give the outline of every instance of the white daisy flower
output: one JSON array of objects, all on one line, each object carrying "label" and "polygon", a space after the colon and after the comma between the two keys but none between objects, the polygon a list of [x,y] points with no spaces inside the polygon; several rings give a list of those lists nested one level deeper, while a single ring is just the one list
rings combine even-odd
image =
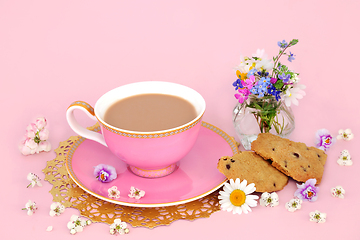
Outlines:
[{"label": "white daisy flower", "polygon": [[331,189],[331,193],[334,197],[341,198],[343,199],[345,194],[345,190],[341,187],[343,186],[336,186],[336,187]]},{"label": "white daisy flower", "polygon": [[110,225],[110,233],[111,235],[118,234],[122,235],[125,234],[129,233],[129,228],[128,230],[126,222],[123,222],[119,219],[115,219],[113,224]]},{"label": "white daisy flower", "polygon": [[26,203],[25,208],[21,209],[23,210],[27,210],[27,214],[30,216],[34,214],[37,209],[36,203],[30,200]]},{"label": "white daisy flower", "polygon": [[288,211],[293,212],[297,210],[301,209],[302,200],[300,199],[291,199],[290,201],[285,204],[285,207]]},{"label": "white daisy flower", "polygon": [[108,195],[111,199],[112,198],[118,199],[120,196],[120,191],[118,190],[116,186],[114,186],[108,189]]},{"label": "white daisy flower", "polygon": [[343,150],[341,153],[340,157],[338,158],[337,163],[342,166],[351,166],[353,163],[351,159],[351,158],[350,154],[348,150]]},{"label": "white daisy flower", "polygon": [[139,199],[145,195],[145,191],[139,189],[132,186],[131,186],[130,190],[130,194],[127,195],[131,198]]},{"label": "white daisy flower", "polygon": [[47,231],[49,232],[53,230],[53,226],[48,226],[46,230]]},{"label": "white daisy flower", "polygon": [[305,85],[299,84],[296,85],[294,85],[294,86],[287,89],[284,94],[284,99],[286,106],[290,107],[292,105],[290,104],[298,105],[298,99],[301,99],[307,94],[302,90],[306,88]]},{"label": "white daisy flower", "polygon": [[65,207],[59,202],[55,202],[50,205],[50,210],[49,215],[53,217],[54,216],[58,216],[62,214],[65,210]]},{"label": "white daisy flower", "polygon": [[221,205],[221,209],[225,211],[236,213],[240,214],[243,212],[246,214],[252,211],[250,207],[255,207],[258,205],[256,200],[260,198],[255,195],[249,195],[256,190],[254,182],[248,185],[246,180],[243,180],[241,183],[239,178],[235,179],[237,180],[230,179],[230,183],[226,182],[223,189],[225,191],[219,191],[220,195],[218,196],[219,202]]},{"label": "white daisy flower", "polygon": [[271,194],[267,192],[263,192],[260,198],[260,205],[263,206],[267,207],[268,206],[273,207],[279,205],[279,198],[276,192],[271,193]]},{"label": "white daisy flower", "polygon": [[272,68],[273,70],[274,64],[270,59],[262,58],[261,60],[256,63],[255,68],[258,69],[264,69],[268,71],[270,71]]},{"label": "white daisy flower", "polygon": [[30,182],[30,183],[27,187],[27,188],[31,186],[32,187],[36,186],[36,185],[40,187],[42,186],[41,181],[41,180],[37,175],[33,173],[29,173],[27,176],[27,178]]},{"label": "white daisy flower", "polygon": [[319,223],[324,223],[326,220],[326,213],[321,213],[321,212],[317,210],[314,212],[310,212],[309,217],[310,215],[310,221],[316,222]]},{"label": "white daisy flower", "polygon": [[354,134],[352,133],[351,129],[344,129],[346,130],[340,129],[338,132],[339,136],[338,134],[337,139],[341,140],[342,139],[348,141],[354,138]]}]

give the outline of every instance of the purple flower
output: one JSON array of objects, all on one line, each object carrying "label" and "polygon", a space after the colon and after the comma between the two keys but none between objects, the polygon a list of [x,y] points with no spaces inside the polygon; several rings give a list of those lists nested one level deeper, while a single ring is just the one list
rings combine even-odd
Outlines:
[{"label": "purple flower", "polygon": [[238,79],[234,82],[233,83],[234,88],[235,86],[235,90],[238,90],[239,88],[243,88],[243,86],[240,79]]},{"label": "purple flower", "polygon": [[298,189],[295,191],[294,196],[297,197],[302,200],[310,201],[312,202],[317,200],[317,192],[319,191],[319,187],[315,187],[316,181],[316,179],[308,179],[305,183],[301,184],[297,184]]},{"label": "purple flower", "polygon": [[104,182],[110,182],[117,178],[117,174],[115,168],[109,165],[104,164],[100,164],[96,166],[94,170],[94,175],[99,181]]},{"label": "purple flower", "polygon": [[288,55],[288,61],[292,62],[292,60],[295,60],[295,56],[294,58],[295,55],[290,52]]},{"label": "purple flower", "polygon": [[278,41],[278,43],[277,43],[280,48],[285,48],[289,45],[288,44],[284,39],[282,42]]},{"label": "purple flower", "polygon": [[316,147],[320,149],[325,151],[336,141],[335,138],[332,137],[330,133],[327,129],[321,129],[317,131],[315,135],[316,139]]},{"label": "purple flower", "polygon": [[277,81],[277,79],[275,78],[271,78],[270,82],[271,84],[275,84]]},{"label": "purple flower", "polygon": [[282,75],[278,75],[279,79],[281,79],[285,84],[288,83],[288,82],[290,79],[291,76],[292,75],[283,73]]}]

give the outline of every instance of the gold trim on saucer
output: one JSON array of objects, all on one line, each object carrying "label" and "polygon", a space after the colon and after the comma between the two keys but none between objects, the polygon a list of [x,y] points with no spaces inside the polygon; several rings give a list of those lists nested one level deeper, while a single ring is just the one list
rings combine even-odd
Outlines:
[{"label": "gold trim on saucer", "polygon": [[[84,139],[79,136],[73,136],[68,139],[60,143],[59,146],[55,151],[57,155],[55,159],[48,161],[46,166],[42,171],[45,175],[45,180],[53,185],[50,191],[53,197],[53,201],[62,203],[67,208],[75,208],[79,210],[80,215],[88,218],[94,223],[99,222],[111,224],[118,218],[130,224],[134,227],[140,227],[153,228],[159,226],[168,225],[177,220],[193,220],[201,218],[208,218],[215,212],[220,211],[218,196],[219,189],[225,181],[220,186],[205,193],[200,196],[201,198],[193,199],[186,203],[171,206],[159,207],[137,207],[120,205],[100,199],[90,194],[77,185],[69,175],[66,166],[67,157],[71,156]],[[224,138],[230,145],[234,154],[238,152],[235,141],[221,130],[210,124],[203,122],[202,126],[211,129]],[[99,131],[99,123],[87,129],[94,131]]]}]

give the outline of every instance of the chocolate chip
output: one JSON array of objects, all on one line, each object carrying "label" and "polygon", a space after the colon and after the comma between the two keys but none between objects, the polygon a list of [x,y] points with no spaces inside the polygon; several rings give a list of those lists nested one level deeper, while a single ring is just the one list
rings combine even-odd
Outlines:
[{"label": "chocolate chip", "polygon": [[297,153],[292,153],[294,157],[299,158],[301,156]]},{"label": "chocolate chip", "polygon": [[228,159],[226,157],[222,159],[225,161]]},{"label": "chocolate chip", "polygon": [[275,148],[272,148],[272,151],[275,151]]},{"label": "chocolate chip", "polygon": [[232,160],[230,161],[234,163],[236,161],[234,159],[230,159]]},{"label": "chocolate chip", "polygon": [[306,171],[307,173],[307,169],[305,167],[301,166],[301,167],[305,173]]},{"label": "chocolate chip", "polygon": [[284,161],[285,165],[284,167],[287,168],[287,161]]},{"label": "chocolate chip", "polygon": [[230,164],[227,164],[226,167],[228,170],[231,168]]},{"label": "chocolate chip", "polygon": [[273,186],[276,187],[276,183],[273,183]]}]

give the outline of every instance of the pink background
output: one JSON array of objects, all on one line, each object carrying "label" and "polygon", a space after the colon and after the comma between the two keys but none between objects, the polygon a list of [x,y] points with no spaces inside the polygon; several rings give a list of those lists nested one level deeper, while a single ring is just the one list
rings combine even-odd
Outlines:
[{"label": "pink background", "polygon": [[[48,211],[53,198],[48,192],[52,186],[44,180],[42,188],[28,188],[27,173],[32,172],[45,179],[41,171],[46,165],[46,161],[54,159],[56,155],[54,151],[31,156],[22,156],[17,148],[27,125],[39,116],[45,116],[49,122],[50,138],[54,150],[63,141],[76,134],[68,127],[65,117],[66,108],[75,100],[83,100],[93,105],[101,94],[120,85],[137,81],[158,80],[180,83],[193,88],[203,95],[207,103],[204,120],[218,127],[230,135],[235,135],[230,114],[236,102],[232,83],[235,79],[233,68],[238,64],[240,55],[251,55],[258,48],[264,48],[270,56],[277,54],[277,41],[298,38],[301,42],[290,51],[295,52],[296,60],[288,66],[300,73],[301,82],[306,85],[306,97],[293,109],[296,119],[296,128],[290,139],[314,146],[314,133],[321,128],[326,128],[335,136],[340,128],[351,128],[355,134],[355,139],[349,142],[339,141],[328,151],[328,158],[318,200],[313,203],[304,203],[302,209],[294,213],[285,211],[284,204],[291,199],[296,187],[292,180],[284,190],[279,192],[280,206],[273,208],[256,207],[249,215],[235,215],[222,211],[212,214],[210,218],[196,220],[192,222],[182,220],[153,229],[131,227],[126,239],[192,239],[199,238],[208,239],[247,238],[251,239],[278,238],[305,239],[360,239],[358,216],[360,209],[359,173],[360,169],[358,146],[359,132],[359,111],[355,104],[358,98],[358,60],[360,39],[358,34],[360,5],[358,0],[328,1],[291,1],[283,0],[265,1],[188,1],[67,1],[29,1],[1,0],[0,5],[0,77],[1,134],[0,143],[2,152],[1,195],[0,199],[1,215],[0,223],[2,239],[62,239],[70,235],[66,225],[72,214],[78,214],[77,209],[68,209],[59,217],[50,217]],[[80,239],[94,238],[113,239],[106,224],[97,223],[90,226],[74,237]],[[341,167],[335,163],[342,149],[349,149],[355,165],[349,167]],[[308,213],[315,210],[327,213],[328,217],[325,224],[317,224],[309,221]],[[30,198],[38,203],[39,209],[32,217],[20,210]],[[341,184],[346,190],[345,199],[337,199],[330,196],[330,189]],[[88,127],[95,124],[80,113],[79,118]],[[52,232],[44,231],[50,224],[55,228]]]}]

